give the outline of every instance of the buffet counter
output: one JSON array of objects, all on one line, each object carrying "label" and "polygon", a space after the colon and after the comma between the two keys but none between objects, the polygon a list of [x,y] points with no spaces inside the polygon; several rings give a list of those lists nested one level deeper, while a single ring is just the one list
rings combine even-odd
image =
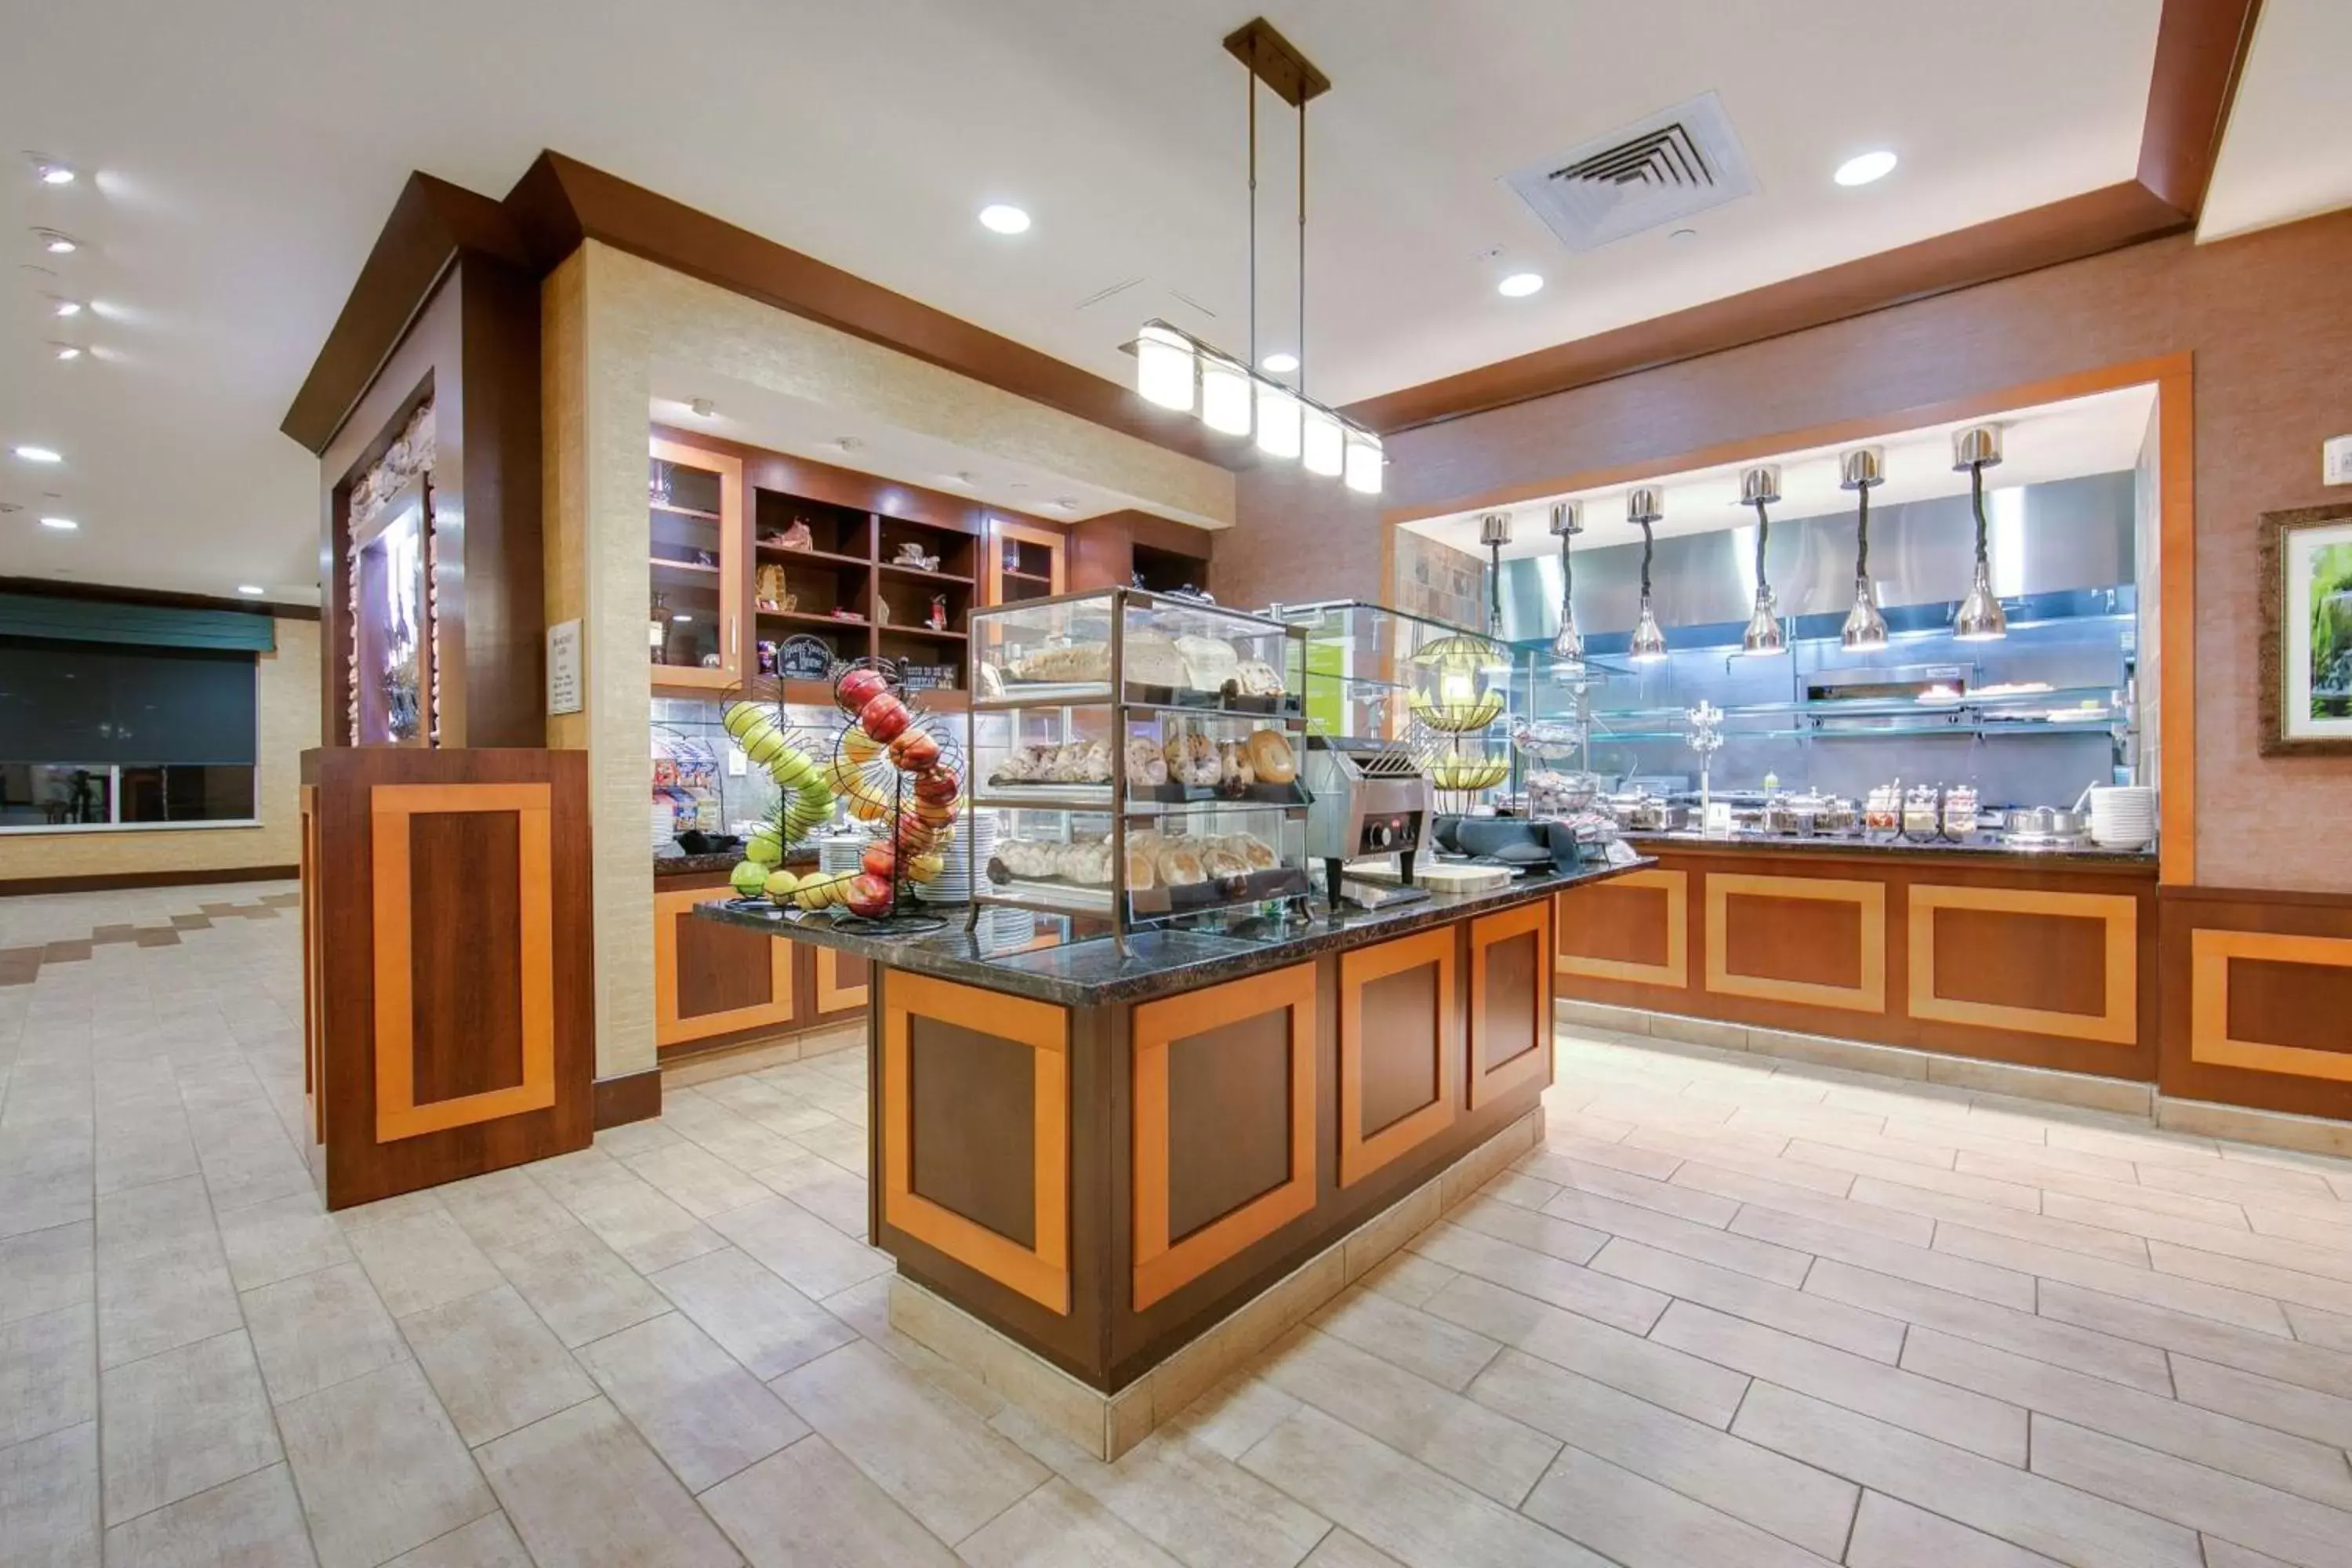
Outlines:
[{"label": "buffet counter", "polygon": [[1551,1079],[1551,931],[1557,898],[1643,867],[1535,877],[1496,890],[1243,928],[1234,936],[1164,931],[1136,932],[1124,957],[1108,938],[999,948],[961,928],[894,939],[714,900],[695,910],[702,921],[749,935],[786,928],[795,940],[871,964],[871,1237],[898,1259],[892,1320],[1101,1457],[1112,1457],[1438,1215],[1440,1178],[1459,1163],[1480,1181],[1533,1142],[1539,1095]]},{"label": "buffet counter", "polygon": [[744,1047],[856,1021],[867,999],[867,965],[861,956],[692,919],[697,905],[732,895],[729,874],[740,858],[740,852],[717,855],[656,855],[653,858],[656,1048],[666,1060],[690,1053]]},{"label": "buffet counter", "polygon": [[2157,858],[2152,851],[2016,849],[1997,842],[1887,843],[1831,838],[1715,838],[1677,833],[1631,836],[1655,865],[1601,887],[1563,893],[1555,951],[1559,996],[1740,1026],[1850,1039],[2142,1081],[2157,1078]]}]

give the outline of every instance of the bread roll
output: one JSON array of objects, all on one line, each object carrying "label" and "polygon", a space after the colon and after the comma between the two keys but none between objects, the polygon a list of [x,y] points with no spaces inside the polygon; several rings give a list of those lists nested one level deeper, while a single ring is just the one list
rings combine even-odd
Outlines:
[{"label": "bread roll", "polygon": [[1248,758],[1257,781],[1272,784],[1288,784],[1296,779],[1296,762],[1287,735],[1278,731],[1268,729],[1253,731],[1247,742]]}]

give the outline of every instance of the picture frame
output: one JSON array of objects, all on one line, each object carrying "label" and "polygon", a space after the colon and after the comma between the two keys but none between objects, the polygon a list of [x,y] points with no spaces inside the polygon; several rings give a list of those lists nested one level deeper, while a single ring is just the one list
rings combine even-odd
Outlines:
[{"label": "picture frame", "polygon": [[2260,754],[2352,756],[2352,503],[2268,512],[2260,517],[2261,543]]}]

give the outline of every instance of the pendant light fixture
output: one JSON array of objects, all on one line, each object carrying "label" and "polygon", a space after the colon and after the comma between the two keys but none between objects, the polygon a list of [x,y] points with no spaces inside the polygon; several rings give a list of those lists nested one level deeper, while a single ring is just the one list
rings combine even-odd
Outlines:
[{"label": "pendant light fixture", "polygon": [[1783,627],[1777,616],[1777,599],[1767,576],[1766,558],[1769,523],[1767,504],[1780,500],[1780,469],[1775,465],[1758,465],[1744,471],[1741,479],[1741,505],[1754,507],[1758,521],[1755,552],[1755,599],[1750,619],[1743,633],[1742,652],[1747,657],[1778,657],[1789,652]]},{"label": "pendant light fixture", "polygon": [[1885,480],[1883,448],[1864,446],[1843,453],[1841,457],[1841,488],[1857,492],[1857,545],[1853,605],[1841,630],[1841,647],[1851,653],[1884,650],[1888,645],[1888,627],[1876,602],[1868,570],[1869,492]]},{"label": "pendant light fixture", "polygon": [[[1161,319],[1145,322],[1135,339],[1138,394],[1157,406],[1194,415],[1221,434],[1254,437],[1257,448],[1268,458],[1300,460],[1310,473],[1341,479],[1349,490],[1376,496],[1382,490],[1385,457],[1380,437],[1305,394],[1306,279],[1307,103],[1329,89],[1330,82],[1264,18],[1257,18],[1227,36],[1223,46],[1249,70],[1247,124],[1249,211],[1249,338],[1247,357],[1227,353]],[[1261,84],[1297,110],[1297,344],[1293,381],[1286,384],[1264,372],[1256,331],[1257,276],[1257,100]]]},{"label": "pendant light fixture", "polygon": [[1563,583],[1559,628],[1550,648],[1555,660],[1561,664],[1580,665],[1585,658],[1584,639],[1575,618],[1572,602],[1571,540],[1582,531],[1580,504],[1572,500],[1555,503],[1549,510],[1549,531],[1559,539]]},{"label": "pendant light fixture", "polygon": [[1498,642],[1502,641],[1502,618],[1500,605],[1500,550],[1510,542],[1512,535],[1512,518],[1507,510],[1484,514],[1481,519],[1481,545],[1488,551],[1490,559],[1487,578],[1489,593],[1488,637]]},{"label": "pendant light fixture", "polygon": [[1963,429],[1954,436],[1954,469],[1969,473],[1975,527],[1975,552],[1973,581],[1955,619],[1953,634],[1955,640],[1971,642],[2000,640],[2007,636],[2006,617],[1991,583],[1989,562],[1988,522],[1984,500],[1983,469],[2002,461],[2000,426],[1987,424]]},{"label": "pendant light fixture", "polygon": [[1637,621],[1631,637],[1628,656],[1631,662],[1643,665],[1660,663],[1669,657],[1665,637],[1654,613],[1652,593],[1652,571],[1654,546],[1653,524],[1663,517],[1662,492],[1658,488],[1646,486],[1632,488],[1627,496],[1627,521],[1641,527],[1643,536],[1640,605]]}]

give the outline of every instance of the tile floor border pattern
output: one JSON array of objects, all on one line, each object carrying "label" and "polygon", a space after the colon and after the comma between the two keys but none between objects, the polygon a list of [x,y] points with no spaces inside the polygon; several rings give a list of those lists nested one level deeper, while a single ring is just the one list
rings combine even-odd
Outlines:
[{"label": "tile floor border pattern", "polygon": [[2143,1119],[1680,1043],[1563,1037],[1541,1143],[1474,1189],[1440,1194],[1443,1215],[1112,1464],[1090,1458],[888,1324],[889,1260],[862,1244],[865,1055],[847,1050],[671,1089],[661,1119],[610,1131],[581,1153],[325,1216],[299,1168],[299,964],[289,921],[226,921],[167,948],[113,943],[0,997],[0,1541],[25,1564],[235,1560],[247,1564],[898,1563],[1622,1564],[1626,1568],[2082,1564],[2339,1568],[2352,1521],[2352,1163],[2149,1129]]},{"label": "tile floor border pattern", "polygon": [[215,921],[229,919],[274,920],[284,910],[300,906],[299,890],[266,894],[252,905],[206,900],[195,911],[172,913],[157,925],[144,926],[127,921],[94,925],[83,935],[54,938],[37,945],[0,947],[0,987],[32,984],[43,964],[87,961],[98,946],[124,943],[152,947],[178,945],[184,931],[209,929]]}]

